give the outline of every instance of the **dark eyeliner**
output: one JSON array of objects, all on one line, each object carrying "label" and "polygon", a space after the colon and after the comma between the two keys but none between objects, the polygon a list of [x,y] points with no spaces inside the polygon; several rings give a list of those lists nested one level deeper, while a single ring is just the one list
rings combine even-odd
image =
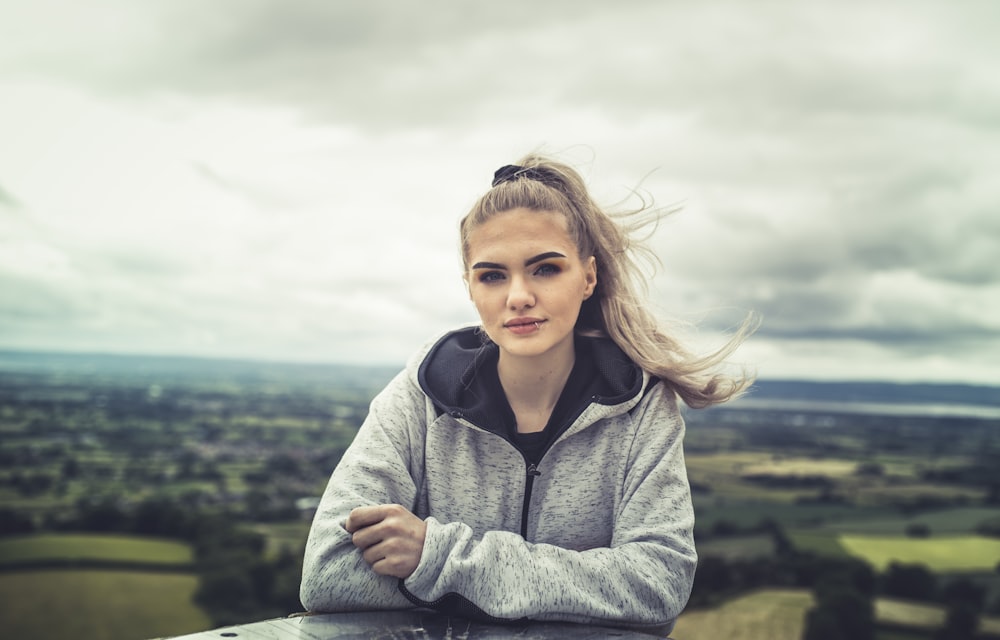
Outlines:
[{"label": "dark eyeliner", "polygon": [[535,275],[547,276],[554,275],[561,273],[564,270],[558,265],[550,263],[545,263],[537,267],[535,271]]}]

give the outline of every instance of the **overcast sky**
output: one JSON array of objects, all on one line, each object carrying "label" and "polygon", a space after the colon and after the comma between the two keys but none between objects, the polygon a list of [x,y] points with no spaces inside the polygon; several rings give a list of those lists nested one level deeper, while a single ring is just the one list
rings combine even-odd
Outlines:
[{"label": "overcast sky", "polygon": [[662,205],[683,201],[684,209],[663,221],[652,241],[661,259],[649,303],[660,312],[701,327],[693,339],[707,349],[748,312],[759,312],[764,324],[737,355],[765,377],[1000,382],[1000,2],[597,2],[574,0],[544,2],[148,0],[0,2],[0,348],[396,364],[438,331],[477,319],[461,282],[456,223],[489,184],[493,170],[531,150],[544,149],[578,166],[602,203],[620,203],[636,185]]}]

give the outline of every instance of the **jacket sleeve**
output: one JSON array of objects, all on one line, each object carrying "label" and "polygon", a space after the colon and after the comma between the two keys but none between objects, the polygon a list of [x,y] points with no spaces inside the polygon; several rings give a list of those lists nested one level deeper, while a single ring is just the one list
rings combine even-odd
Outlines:
[{"label": "jacket sleeve", "polygon": [[515,533],[490,531],[477,539],[469,527],[459,522],[442,523],[430,517],[421,562],[400,588],[415,604],[494,621],[525,618],[623,626],[664,633],[669,632],[690,595],[697,559],[693,542],[694,517],[682,450],[684,426],[672,393],[661,382],[633,411],[633,435],[620,503],[617,507],[610,547],[576,551],[546,544],[531,544]]},{"label": "jacket sleeve", "polygon": [[372,402],[367,417],[331,477],[315,515],[305,549],[300,598],[306,610],[312,612],[328,612],[412,608],[412,604],[397,589],[398,578],[376,575],[353,544],[344,524],[351,510],[362,505],[399,504],[413,511],[416,495],[416,484],[413,473],[415,465],[411,452],[423,452],[422,443],[413,441],[423,431],[419,426],[426,412],[423,396],[403,371]]}]

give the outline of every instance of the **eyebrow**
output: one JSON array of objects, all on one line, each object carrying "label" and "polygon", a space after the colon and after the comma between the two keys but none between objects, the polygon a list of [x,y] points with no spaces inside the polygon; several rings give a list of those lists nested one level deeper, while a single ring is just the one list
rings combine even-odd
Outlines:
[{"label": "eyebrow", "polygon": [[[537,255],[526,260],[524,266],[530,266],[536,263],[547,259],[556,258],[565,258],[565,255],[555,251],[551,251]],[[478,269],[506,269],[505,265],[499,263],[487,262],[477,262],[472,267],[473,270]]]}]

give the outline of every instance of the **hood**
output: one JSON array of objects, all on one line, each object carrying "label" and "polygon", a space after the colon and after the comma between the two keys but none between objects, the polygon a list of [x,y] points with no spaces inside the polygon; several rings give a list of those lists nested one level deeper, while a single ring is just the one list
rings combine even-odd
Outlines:
[{"label": "hood", "polygon": [[[475,394],[477,376],[489,374],[488,366],[494,373],[499,354],[499,347],[487,338],[479,327],[467,327],[446,334],[433,345],[422,360],[418,370],[418,383],[440,412],[466,418],[477,424],[490,426],[489,401]],[[580,394],[579,412],[592,402],[611,406],[626,402],[640,395],[650,378],[610,339],[576,335],[575,340],[577,359],[586,358],[594,368],[585,393]]]}]

